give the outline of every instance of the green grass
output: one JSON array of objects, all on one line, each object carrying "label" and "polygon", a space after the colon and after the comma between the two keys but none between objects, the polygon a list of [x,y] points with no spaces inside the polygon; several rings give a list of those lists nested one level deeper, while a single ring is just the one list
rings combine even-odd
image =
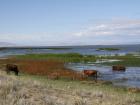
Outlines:
[{"label": "green grass", "polygon": [[117,64],[121,65],[130,66],[136,67],[136,66],[140,67],[140,58],[136,58],[138,57],[131,55],[133,54],[128,54],[124,56],[112,56],[102,57],[98,59],[117,59],[121,61],[113,62],[106,62],[102,64],[109,65],[119,65]]},{"label": "green grass", "polygon": [[76,62],[74,63],[78,62],[76,63],[81,62],[86,62],[84,63],[89,62],[95,62],[96,60],[94,55],[90,56],[92,55],[88,55],[86,56],[76,53],[72,53],[58,54],[54,54],[50,53],[48,54],[33,54],[21,55],[17,55],[16,58],[25,59],[43,59],[41,60],[46,59],[50,60],[49,59],[57,60],[65,62]]}]

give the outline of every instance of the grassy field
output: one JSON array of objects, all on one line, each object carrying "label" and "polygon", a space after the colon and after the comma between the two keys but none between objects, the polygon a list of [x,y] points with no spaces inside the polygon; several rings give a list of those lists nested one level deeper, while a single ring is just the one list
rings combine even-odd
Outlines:
[{"label": "grassy field", "polygon": [[59,80],[53,80],[49,79],[44,76],[40,76],[30,75],[21,74],[18,76],[11,75],[7,75],[4,71],[0,71],[0,105],[139,105],[140,103],[140,94],[138,93],[133,93],[126,90],[128,89],[119,88],[115,88],[110,85],[104,85],[98,84],[94,82],[87,82],[81,81],[83,82],[77,81],[70,81],[61,79]]}]

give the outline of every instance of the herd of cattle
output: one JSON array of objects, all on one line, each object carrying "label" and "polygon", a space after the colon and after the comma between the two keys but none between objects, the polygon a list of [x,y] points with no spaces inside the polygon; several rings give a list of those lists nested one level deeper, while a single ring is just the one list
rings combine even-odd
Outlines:
[{"label": "herd of cattle", "polygon": [[[18,76],[19,70],[17,65],[13,64],[7,64],[6,67],[6,71],[8,75],[10,72],[14,72],[16,76]],[[85,76],[89,77],[93,77],[97,80],[98,75],[98,71],[96,70],[83,70],[82,72]],[[112,70],[115,71],[125,71],[126,69],[126,67],[122,65],[114,65],[113,67],[112,65]]]}]

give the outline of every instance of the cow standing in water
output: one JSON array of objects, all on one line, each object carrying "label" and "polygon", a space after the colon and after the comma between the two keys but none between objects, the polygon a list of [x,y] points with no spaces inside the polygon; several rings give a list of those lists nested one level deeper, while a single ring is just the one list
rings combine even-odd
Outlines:
[{"label": "cow standing in water", "polygon": [[95,77],[95,78],[97,82],[97,75],[98,71],[96,70],[83,70],[84,75],[88,76],[89,77]]},{"label": "cow standing in water", "polygon": [[112,65],[112,70],[115,71],[125,71],[126,69],[126,67],[122,65],[114,65],[113,67]]},{"label": "cow standing in water", "polygon": [[14,64],[7,64],[6,67],[6,71],[8,75],[11,71],[15,73],[16,76],[18,76],[19,70],[18,71],[18,66]]}]

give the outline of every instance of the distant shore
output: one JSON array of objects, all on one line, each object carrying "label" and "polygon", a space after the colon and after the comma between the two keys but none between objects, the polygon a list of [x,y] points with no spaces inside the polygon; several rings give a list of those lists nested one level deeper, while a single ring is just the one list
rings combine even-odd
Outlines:
[{"label": "distant shore", "polygon": [[121,50],[118,48],[98,48],[95,50],[100,51],[104,51],[102,50],[110,51]]}]

